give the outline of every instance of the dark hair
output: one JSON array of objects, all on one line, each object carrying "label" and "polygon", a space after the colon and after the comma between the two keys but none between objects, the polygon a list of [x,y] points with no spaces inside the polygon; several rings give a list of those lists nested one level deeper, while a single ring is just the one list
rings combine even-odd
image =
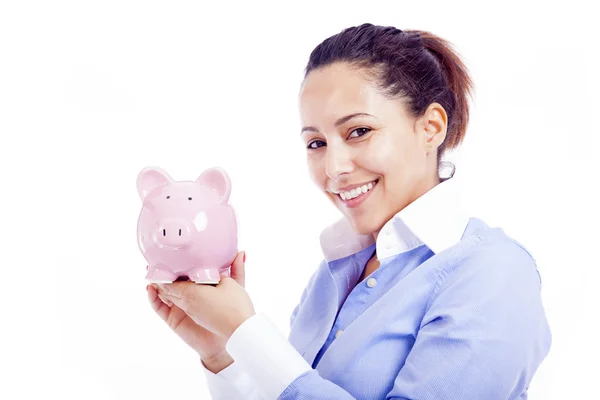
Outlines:
[{"label": "dark hair", "polygon": [[[438,149],[437,162],[439,167],[442,156],[446,150],[458,147],[464,138],[469,118],[469,108],[467,95],[472,95],[473,85],[467,69],[449,42],[426,31],[412,30],[403,31],[393,27],[378,26],[368,23],[348,28],[322,41],[311,53],[305,72],[304,78],[313,70],[337,62],[345,62],[373,73],[376,82],[383,93],[393,98],[401,98],[405,100],[412,117],[417,118],[423,115],[429,105],[434,102],[439,103],[446,111],[448,118],[447,134],[443,144]],[[450,177],[455,173],[455,166],[451,163],[453,169]]]}]

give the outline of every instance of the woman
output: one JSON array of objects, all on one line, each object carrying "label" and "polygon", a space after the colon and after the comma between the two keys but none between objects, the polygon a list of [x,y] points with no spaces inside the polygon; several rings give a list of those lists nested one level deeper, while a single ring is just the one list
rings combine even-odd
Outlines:
[{"label": "woman", "polygon": [[540,296],[541,283],[534,259],[521,245],[498,228],[490,228],[483,221],[462,212],[457,200],[455,179],[438,176],[444,151],[458,147],[465,135],[469,114],[467,98],[473,88],[467,70],[448,42],[429,33],[363,24],[343,31],[325,40],[311,53],[300,95],[301,132],[311,178],[345,217],[321,233],[324,259],[312,276],[292,314],[290,339],[286,339],[263,314],[256,314],[244,287],[244,253],[240,253],[232,265],[232,278],[225,278],[215,287],[184,282],[149,287],[149,298],[155,310],[201,357],[213,399],[525,399],[532,376],[550,349],[551,337]]}]

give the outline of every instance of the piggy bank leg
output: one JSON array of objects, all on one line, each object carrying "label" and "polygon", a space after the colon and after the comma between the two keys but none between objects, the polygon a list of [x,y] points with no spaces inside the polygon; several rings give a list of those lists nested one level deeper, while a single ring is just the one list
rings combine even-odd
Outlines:
[{"label": "piggy bank leg", "polygon": [[169,271],[164,270],[153,266],[147,267],[148,271],[145,279],[153,283],[171,283],[175,281],[179,276]]},{"label": "piggy bank leg", "polygon": [[189,279],[196,283],[205,284],[218,284],[220,281],[220,277],[219,270],[215,268],[198,267],[193,269],[189,271],[188,275]]}]

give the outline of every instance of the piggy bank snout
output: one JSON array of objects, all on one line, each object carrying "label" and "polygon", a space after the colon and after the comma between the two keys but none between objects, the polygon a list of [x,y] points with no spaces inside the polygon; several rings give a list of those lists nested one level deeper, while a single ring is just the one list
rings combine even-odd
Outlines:
[{"label": "piggy bank snout", "polygon": [[156,242],[163,247],[173,247],[175,248],[182,247],[190,243],[191,235],[190,227],[187,221],[180,219],[164,219],[159,222],[157,231],[155,233]]}]

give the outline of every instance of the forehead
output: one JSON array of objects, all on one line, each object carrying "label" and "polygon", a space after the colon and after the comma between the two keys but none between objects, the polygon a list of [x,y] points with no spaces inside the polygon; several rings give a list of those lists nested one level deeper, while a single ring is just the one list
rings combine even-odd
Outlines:
[{"label": "forehead", "polygon": [[379,93],[374,85],[367,77],[365,73],[344,63],[336,63],[310,72],[303,84],[300,94],[300,114],[302,120],[328,116],[335,117],[354,112],[374,113],[374,110],[380,107],[382,102],[388,99]]}]

